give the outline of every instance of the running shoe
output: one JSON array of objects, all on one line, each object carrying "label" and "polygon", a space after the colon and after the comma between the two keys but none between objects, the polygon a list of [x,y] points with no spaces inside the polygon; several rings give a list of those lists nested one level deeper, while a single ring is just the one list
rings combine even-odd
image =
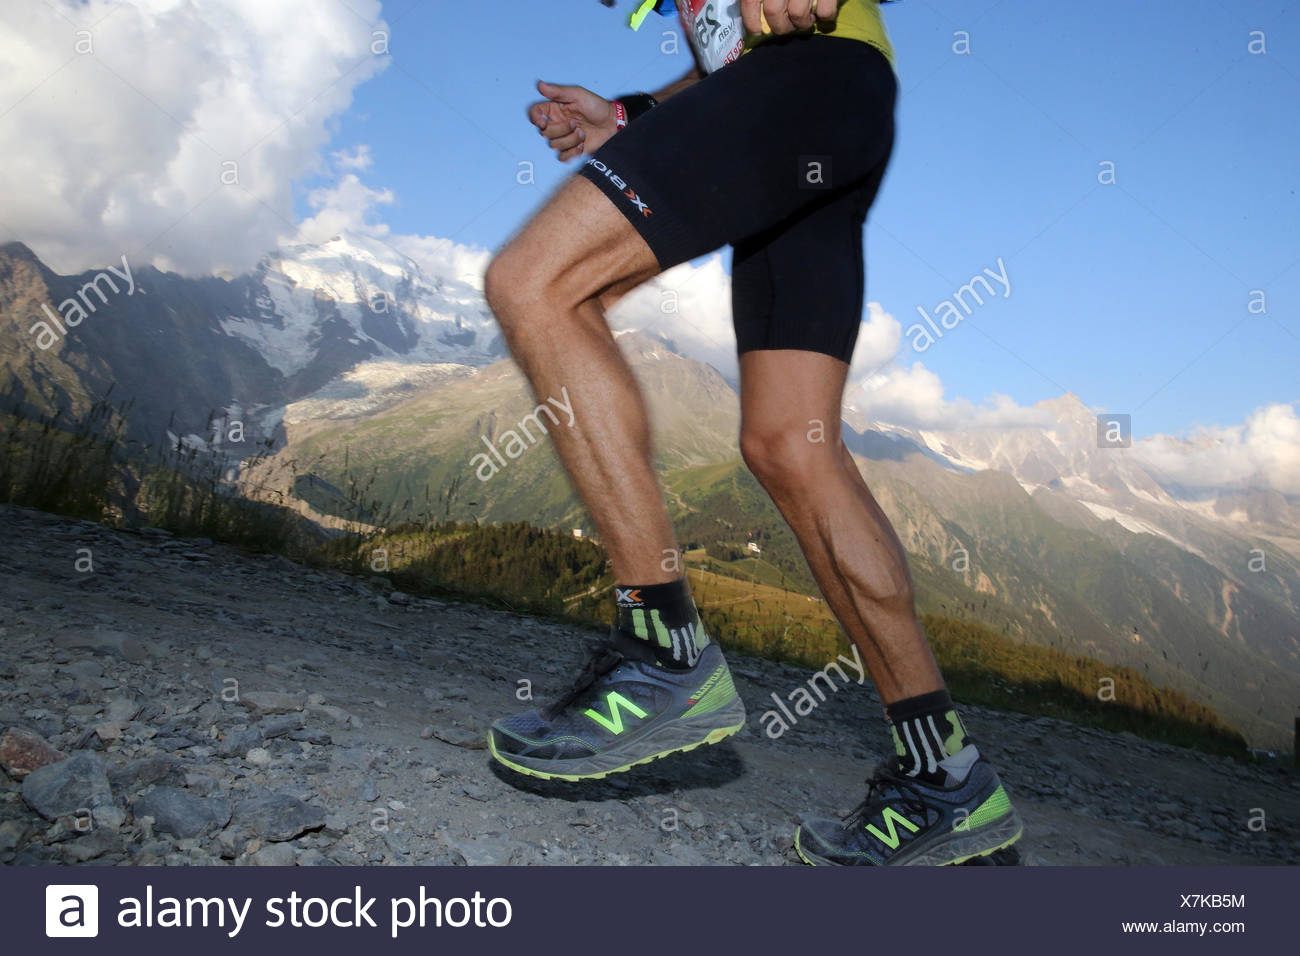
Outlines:
[{"label": "running shoe", "polygon": [[974,760],[964,781],[935,786],[899,774],[894,766],[882,764],[868,781],[867,798],[842,822],[818,818],[806,821],[796,832],[795,849],[803,862],[814,865],[949,865],[992,854],[1013,844],[1021,837],[1023,826],[993,768],[982,757]]},{"label": "running shoe", "polygon": [[497,761],[515,771],[547,779],[579,780],[597,779],[670,754],[721,741],[744,727],[745,711],[718,643],[706,644],[692,669],[676,670],[659,665],[650,646],[613,628],[609,639],[590,646],[584,670],[567,694],[546,708],[502,718],[493,724],[488,735],[489,751]]}]

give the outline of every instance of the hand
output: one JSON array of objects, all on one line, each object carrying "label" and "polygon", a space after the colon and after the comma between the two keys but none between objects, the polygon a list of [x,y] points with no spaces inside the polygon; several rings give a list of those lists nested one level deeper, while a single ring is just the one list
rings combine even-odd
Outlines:
[{"label": "hand", "polygon": [[559,161],[565,161],[584,153],[592,153],[618,130],[612,103],[580,86],[557,85],[539,81],[536,88],[547,100],[535,103],[528,110],[529,119],[556,152]]},{"label": "hand", "polygon": [[779,35],[813,27],[818,20],[834,20],[838,10],[838,0],[740,0],[742,18],[747,33],[754,34],[771,32]]}]

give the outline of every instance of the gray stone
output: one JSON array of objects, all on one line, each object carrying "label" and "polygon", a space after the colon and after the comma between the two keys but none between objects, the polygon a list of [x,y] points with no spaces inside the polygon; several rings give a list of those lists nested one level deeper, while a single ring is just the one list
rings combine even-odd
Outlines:
[{"label": "gray stone", "polygon": [[109,742],[120,739],[123,735],[125,730],[125,726],[119,722],[98,722],[93,728],[95,735],[103,742]]},{"label": "gray stone", "polygon": [[293,847],[284,843],[262,846],[250,858],[251,864],[255,866],[295,866],[297,861],[296,853]]},{"label": "gray stone", "polygon": [[243,727],[230,730],[217,746],[217,753],[222,756],[227,757],[242,755],[258,745],[262,742],[262,733],[255,727]]},{"label": "gray stone", "polygon": [[305,729],[290,731],[287,736],[290,740],[310,743],[314,745],[325,746],[333,744],[332,736],[324,731]]},{"label": "gray stone", "polygon": [[487,745],[485,734],[472,732],[458,727],[435,727],[433,733],[436,738],[448,744],[466,749],[477,750],[486,749]]},{"label": "gray stone", "polygon": [[184,839],[199,836],[211,830],[220,830],[231,818],[231,803],[224,796],[202,797],[176,787],[160,786],[150,790],[132,805],[132,812],[137,819],[144,816],[153,817],[155,830]]},{"label": "gray stone", "polygon": [[322,828],[325,822],[325,812],[321,809],[307,804],[301,800],[288,794],[272,793],[247,799],[239,803],[235,812],[235,823],[267,842],[281,842],[291,840],[305,832]]},{"label": "gray stone", "polygon": [[94,755],[82,752],[66,760],[44,766],[27,775],[22,784],[22,795],[25,802],[45,819],[50,820],[82,810],[91,810],[113,802],[111,786],[100,759]]},{"label": "gray stone", "polygon": [[129,794],[155,784],[181,786],[186,783],[185,773],[179,760],[168,755],[154,755],[133,760],[122,766],[110,767],[107,774],[114,793]]},{"label": "gray stone", "polygon": [[350,713],[343,708],[334,705],[322,704],[317,705],[313,705],[312,709],[324,714],[336,722],[342,724],[346,724],[354,718]]},{"label": "gray stone", "polygon": [[512,862],[519,850],[517,845],[507,840],[483,837],[479,838],[467,838],[455,842],[453,848],[464,860],[466,864],[472,866],[507,865]]},{"label": "gray stone", "polygon": [[0,823],[0,854],[15,850],[27,835],[28,828],[26,824],[17,820],[7,820]]},{"label": "gray stone", "polygon": [[141,711],[142,705],[139,701],[131,697],[116,697],[110,701],[104,712],[105,721],[124,725],[134,719]]},{"label": "gray stone", "polygon": [[302,728],[303,724],[303,717],[299,714],[287,714],[278,716],[268,717],[260,721],[257,726],[265,739],[272,739],[287,735]]},{"label": "gray stone", "polygon": [[62,849],[65,859],[73,863],[84,863],[98,858],[109,852],[119,851],[124,848],[124,840],[114,831],[95,829],[79,839],[65,843]]},{"label": "gray stone", "polygon": [[299,696],[291,694],[271,691],[249,691],[241,694],[241,702],[246,706],[261,714],[283,714],[302,710],[304,706],[304,700]]},{"label": "gray stone", "polygon": [[327,816],[324,824],[323,833],[328,836],[342,836],[350,829],[352,821],[348,817],[341,813],[336,812]]},{"label": "gray stone", "polygon": [[92,819],[95,826],[112,831],[119,829],[126,822],[126,812],[116,805],[106,805],[96,808],[92,812]]}]

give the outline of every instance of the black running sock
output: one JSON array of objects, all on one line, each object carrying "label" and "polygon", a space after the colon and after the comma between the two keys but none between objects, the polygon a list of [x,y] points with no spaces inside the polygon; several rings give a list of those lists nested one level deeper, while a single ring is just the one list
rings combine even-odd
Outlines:
[{"label": "black running sock", "polygon": [[[929,783],[941,785],[964,780],[978,754],[953,706],[948,690],[939,690],[886,705],[886,714],[891,724],[900,773]],[[958,761],[948,760],[969,747]]]},{"label": "black running sock", "polygon": [[676,669],[687,669],[694,666],[702,649],[709,643],[685,579],[644,586],[616,585],[617,627],[626,634],[648,642],[654,647],[657,660],[664,666]]}]

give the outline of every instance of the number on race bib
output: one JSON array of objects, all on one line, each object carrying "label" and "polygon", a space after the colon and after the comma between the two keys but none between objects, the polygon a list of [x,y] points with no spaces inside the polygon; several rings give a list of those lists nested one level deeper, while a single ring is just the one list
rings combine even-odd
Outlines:
[{"label": "number on race bib", "polygon": [[743,53],[745,34],[739,0],[677,0],[678,11],[704,70],[710,73],[737,59]]}]

